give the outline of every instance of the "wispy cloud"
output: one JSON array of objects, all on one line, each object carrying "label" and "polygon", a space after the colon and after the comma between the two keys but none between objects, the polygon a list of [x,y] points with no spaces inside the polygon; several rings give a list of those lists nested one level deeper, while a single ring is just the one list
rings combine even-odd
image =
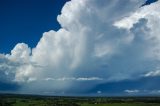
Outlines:
[{"label": "wispy cloud", "polygon": [[70,77],[66,78],[68,77],[64,77],[60,78],[47,78],[43,80],[50,81],[65,81],[69,80],[74,81],[96,81],[103,80],[103,78],[95,77],[77,77],[79,78],[72,77],[68,78]]},{"label": "wispy cloud", "polygon": [[151,77],[160,76],[160,70],[155,70],[157,71],[151,71],[145,74],[144,76],[147,77]]},{"label": "wispy cloud", "polygon": [[137,95],[159,95],[160,94],[160,90],[156,89],[149,90],[145,89],[144,90],[142,89],[140,90],[136,89],[134,90],[124,90],[125,93]]},{"label": "wispy cloud", "polygon": [[126,90],[123,92],[130,93],[139,93],[141,91],[137,90]]}]

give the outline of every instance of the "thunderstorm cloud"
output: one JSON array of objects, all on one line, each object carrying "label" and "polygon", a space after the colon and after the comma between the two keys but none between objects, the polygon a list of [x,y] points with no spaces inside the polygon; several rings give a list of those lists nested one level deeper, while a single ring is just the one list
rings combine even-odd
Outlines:
[{"label": "thunderstorm cloud", "polygon": [[[146,76],[155,76],[154,71],[159,75],[160,65],[159,66],[160,54],[160,30],[157,28],[160,28],[160,1],[138,8],[146,2],[143,0],[71,0],[64,5],[62,9],[61,14],[57,16],[57,20],[62,27],[57,31],[52,30],[43,33],[43,35],[40,40],[34,48],[30,48],[26,43],[18,43],[11,51],[11,53],[0,55],[0,78],[1,82],[14,83],[21,85],[19,92],[32,92],[36,93],[41,92],[61,92],[73,88],[84,91],[91,88],[96,85],[101,83],[115,81],[119,81],[127,79],[135,79]],[[78,89],[77,85],[85,85],[85,89]],[[138,90],[126,90],[126,92],[134,92],[138,93]]]}]

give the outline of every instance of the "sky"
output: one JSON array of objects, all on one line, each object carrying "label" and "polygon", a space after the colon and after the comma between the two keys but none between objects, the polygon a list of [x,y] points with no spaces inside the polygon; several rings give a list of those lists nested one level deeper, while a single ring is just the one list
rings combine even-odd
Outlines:
[{"label": "sky", "polygon": [[30,94],[53,95],[57,95],[68,96],[72,95],[77,96],[143,96],[160,95],[160,88],[159,84],[160,78],[160,39],[159,35],[160,19],[160,0],[154,0],[97,0],[41,0],[37,1],[29,0],[17,0],[13,1],[5,0],[1,0],[0,3],[0,70],[0,93],[7,93]]},{"label": "sky", "polygon": [[48,1],[40,0],[22,0],[14,0],[14,2],[9,0],[1,0],[0,3],[0,24],[1,22],[0,29],[0,52],[3,53],[9,53],[12,48],[19,42],[23,42],[28,44],[31,47],[35,47],[42,36],[43,32],[46,32],[52,29],[57,30],[61,27],[57,21],[57,15],[61,13],[61,9],[67,0],[46,0]]}]

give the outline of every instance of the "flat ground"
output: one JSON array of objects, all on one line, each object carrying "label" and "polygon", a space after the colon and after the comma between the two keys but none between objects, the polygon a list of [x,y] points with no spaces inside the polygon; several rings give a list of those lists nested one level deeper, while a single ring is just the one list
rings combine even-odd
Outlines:
[{"label": "flat ground", "polygon": [[160,104],[148,103],[108,103],[104,104],[83,104],[80,106],[160,106]]},{"label": "flat ground", "polygon": [[17,95],[1,94],[0,97],[0,106],[160,106],[160,97],[58,97],[46,96],[42,96],[24,95]]}]

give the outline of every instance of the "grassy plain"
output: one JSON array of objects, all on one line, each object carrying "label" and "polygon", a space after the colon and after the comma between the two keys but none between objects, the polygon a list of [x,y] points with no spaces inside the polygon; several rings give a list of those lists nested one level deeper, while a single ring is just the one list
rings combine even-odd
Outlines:
[{"label": "grassy plain", "polygon": [[0,94],[0,106],[160,106],[160,97],[64,97],[56,96],[58,97],[52,96],[43,96],[25,95],[16,95],[4,94]]}]

